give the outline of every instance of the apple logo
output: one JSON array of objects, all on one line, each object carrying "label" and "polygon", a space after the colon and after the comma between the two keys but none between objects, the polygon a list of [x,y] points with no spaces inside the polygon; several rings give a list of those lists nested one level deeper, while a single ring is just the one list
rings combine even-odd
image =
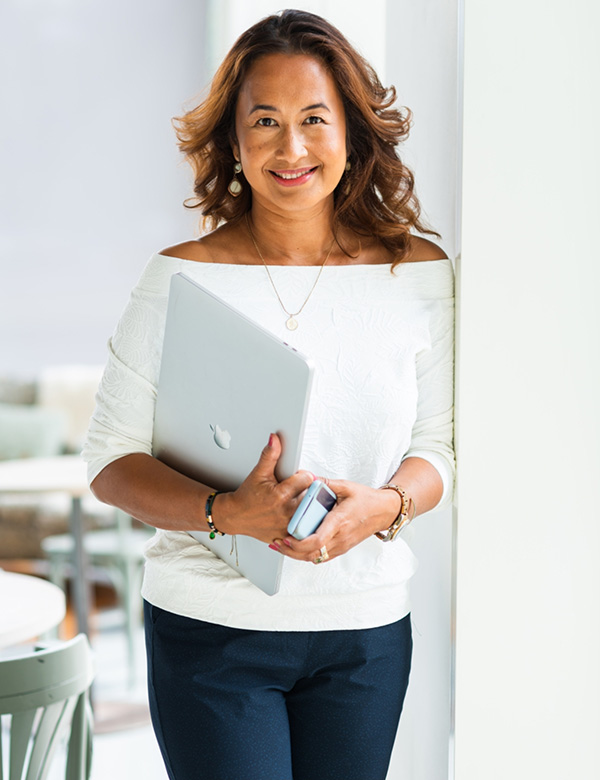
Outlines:
[{"label": "apple logo", "polygon": [[229,432],[221,429],[218,424],[214,426],[210,424],[210,427],[213,432],[213,437],[215,442],[220,448],[225,449],[229,449],[231,441],[231,436]]}]

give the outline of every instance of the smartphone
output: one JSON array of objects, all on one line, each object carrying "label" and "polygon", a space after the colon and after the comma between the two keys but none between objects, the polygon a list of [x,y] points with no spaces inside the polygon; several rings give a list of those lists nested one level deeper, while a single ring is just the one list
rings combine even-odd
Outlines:
[{"label": "smartphone", "polygon": [[335,505],[337,497],[326,484],[316,479],[308,489],[290,521],[287,529],[289,534],[295,538],[301,540],[314,533],[326,515]]}]

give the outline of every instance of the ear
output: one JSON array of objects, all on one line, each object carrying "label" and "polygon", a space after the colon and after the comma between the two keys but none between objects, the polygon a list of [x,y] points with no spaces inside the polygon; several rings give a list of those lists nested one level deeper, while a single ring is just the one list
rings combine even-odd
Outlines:
[{"label": "ear", "polygon": [[230,139],[230,143],[233,155],[236,161],[239,162],[240,160],[239,147],[235,138]]}]

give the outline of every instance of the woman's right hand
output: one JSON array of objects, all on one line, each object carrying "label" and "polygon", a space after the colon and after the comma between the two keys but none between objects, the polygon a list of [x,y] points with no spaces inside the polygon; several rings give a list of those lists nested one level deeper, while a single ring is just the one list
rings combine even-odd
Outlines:
[{"label": "woman's right hand", "polygon": [[268,544],[277,538],[281,539],[287,537],[287,526],[305,491],[315,478],[313,474],[304,470],[299,471],[279,483],[275,475],[275,469],[282,451],[281,441],[276,434],[272,434],[267,446],[263,449],[257,464],[237,490],[217,495],[213,503],[212,516],[215,527],[227,535],[242,534],[254,537]]}]

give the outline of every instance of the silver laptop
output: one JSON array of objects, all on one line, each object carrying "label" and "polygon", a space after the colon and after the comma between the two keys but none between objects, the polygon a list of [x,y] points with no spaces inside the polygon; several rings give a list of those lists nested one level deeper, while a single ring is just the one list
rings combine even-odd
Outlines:
[{"label": "silver laptop", "polygon": [[[255,465],[272,431],[281,437],[284,449],[275,475],[282,480],[298,469],[300,453],[314,367],[308,359],[184,274],[178,272],[171,280],[153,434],[153,455],[173,468],[218,490],[232,490],[238,487]],[[264,543],[247,536],[209,538],[208,532],[189,532],[199,541],[269,595],[277,593],[283,558]],[[198,510],[199,520],[205,516],[202,505]]]}]

